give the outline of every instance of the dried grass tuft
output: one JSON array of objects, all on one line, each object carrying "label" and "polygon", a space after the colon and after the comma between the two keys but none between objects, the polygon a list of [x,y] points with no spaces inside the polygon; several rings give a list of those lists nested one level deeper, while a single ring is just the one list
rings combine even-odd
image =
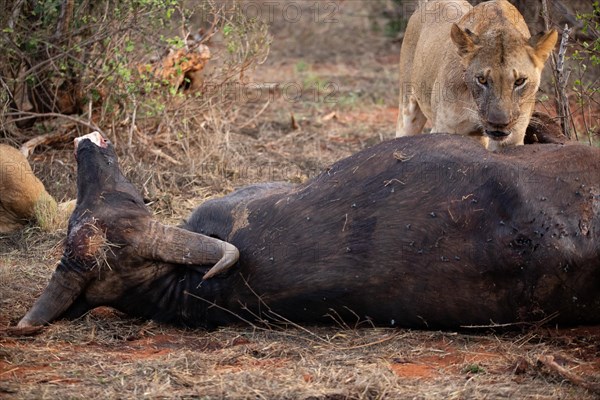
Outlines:
[{"label": "dried grass tuft", "polygon": [[87,259],[93,259],[95,267],[102,268],[107,267],[108,269],[112,269],[108,261],[110,252],[114,257],[114,253],[113,249],[118,248],[119,246],[108,241],[105,231],[95,223],[95,220],[85,224],[86,231],[90,232],[85,237],[84,253],[80,255]]}]

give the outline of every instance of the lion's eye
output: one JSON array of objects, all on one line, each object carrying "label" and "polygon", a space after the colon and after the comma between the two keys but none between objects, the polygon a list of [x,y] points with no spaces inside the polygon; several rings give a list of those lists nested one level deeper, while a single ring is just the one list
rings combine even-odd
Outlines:
[{"label": "lion's eye", "polygon": [[484,76],[479,76],[476,78],[478,83],[481,85],[487,85],[488,81],[486,77]]},{"label": "lion's eye", "polygon": [[526,78],[519,78],[515,80],[514,85],[516,87],[520,87],[524,85],[526,81]]}]

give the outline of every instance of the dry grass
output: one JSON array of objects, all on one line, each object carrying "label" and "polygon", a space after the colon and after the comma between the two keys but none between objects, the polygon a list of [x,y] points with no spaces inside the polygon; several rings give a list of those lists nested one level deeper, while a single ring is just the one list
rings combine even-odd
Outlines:
[{"label": "dry grass", "polygon": [[[228,327],[212,332],[179,329],[134,319],[102,307],[75,321],[58,321],[33,337],[13,337],[1,329],[16,324],[45,286],[61,255],[65,228],[50,233],[31,227],[17,234],[0,238],[0,398],[96,398],[375,399],[390,398],[449,399],[477,398],[590,399],[598,397],[537,360],[546,354],[587,382],[597,382],[600,376],[600,330],[596,327],[571,329],[535,328],[521,332],[429,332],[398,329],[327,327]],[[248,183],[273,180],[304,181],[334,161],[391,136],[395,130],[398,45],[371,28],[378,23],[368,2],[342,2],[334,23],[290,23],[277,18],[272,25],[274,42],[268,62],[246,76],[255,96],[233,102],[223,101],[208,105],[193,97],[169,101],[159,116],[111,128],[123,171],[151,203],[152,210],[164,222],[177,223],[202,201]],[[76,170],[70,143],[63,148],[44,149],[32,158],[33,169],[56,199],[74,199]],[[292,82],[306,89],[331,83],[335,89],[335,102],[326,102],[309,90],[292,102],[281,88]],[[218,40],[211,49],[218,53]]]},{"label": "dry grass", "polygon": [[582,359],[581,350],[598,339],[598,331],[544,331],[505,335],[473,335],[448,332],[418,332],[394,329],[348,329],[315,327],[291,328],[281,331],[257,330],[248,327],[226,328],[215,332],[187,331],[129,319],[108,309],[99,309],[78,321],[56,323],[34,338],[2,338],[0,369],[0,392],[22,398],[268,398],[309,399],[446,398],[557,398],[590,399],[596,396],[573,385],[538,363],[539,356],[552,354],[566,367],[589,380],[590,373],[597,373],[597,360]]}]

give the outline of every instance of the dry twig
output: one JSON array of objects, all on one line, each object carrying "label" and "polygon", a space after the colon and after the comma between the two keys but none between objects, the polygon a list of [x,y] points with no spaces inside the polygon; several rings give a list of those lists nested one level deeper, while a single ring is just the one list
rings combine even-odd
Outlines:
[{"label": "dry twig", "polygon": [[[557,112],[561,119],[561,124],[563,132],[567,138],[571,139],[570,126],[571,128],[571,116],[568,98],[566,94],[566,86],[568,81],[569,73],[564,73],[564,60],[571,29],[565,24],[561,39],[558,55],[552,53],[551,57],[551,61],[554,78],[554,84],[557,106]],[[547,0],[542,0],[542,12],[546,31],[550,30],[550,24]],[[575,132],[576,138],[577,133]]]},{"label": "dry twig", "polygon": [[548,368],[553,372],[559,375],[574,384],[583,387],[588,390],[596,394],[600,394],[600,384],[598,383],[588,381],[578,375],[574,373],[570,370],[560,365],[555,361],[554,356],[550,355],[542,355],[537,358],[538,362],[542,364]]},{"label": "dry twig", "polygon": [[33,138],[22,144],[20,148],[20,152],[26,157],[33,153],[36,147],[43,144],[47,145],[60,142],[66,142],[74,138],[76,134],[74,130],[70,130],[66,132],[51,133],[39,135]]},{"label": "dry twig", "polygon": [[83,126],[87,127],[93,131],[97,131],[105,137],[108,137],[100,128],[93,123],[74,116],[54,112],[40,113],[21,111],[16,112],[12,112],[6,113],[3,115],[14,117],[12,120],[14,122],[47,117],[54,117],[63,118],[71,121]]}]

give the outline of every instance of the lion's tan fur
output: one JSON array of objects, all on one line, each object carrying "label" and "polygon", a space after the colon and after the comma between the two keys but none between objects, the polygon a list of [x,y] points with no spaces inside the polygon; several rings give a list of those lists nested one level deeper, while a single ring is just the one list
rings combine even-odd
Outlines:
[{"label": "lion's tan fur", "polygon": [[0,233],[6,233],[19,229],[30,220],[39,219],[39,212],[56,214],[57,205],[54,199],[46,191],[43,184],[34,174],[26,158],[17,149],[7,145],[0,144]]},{"label": "lion's tan fur", "polygon": [[[400,113],[398,120],[396,136],[414,135],[421,132],[427,120],[432,124],[432,132],[445,132],[476,136],[491,150],[508,145],[521,145],[533,110],[543,66],[556,42],[557,34],[553,31],[532,38],[525,22],[518,10],[505,0],[489,1],[474,7],[462,0],[435,0],[421,3],[409,21],[404,37],[400,57]],[[503,135],[494,140],[488,138],[490,132]],[[521,78],[525,78],[525,84],[517,86]]]}]

